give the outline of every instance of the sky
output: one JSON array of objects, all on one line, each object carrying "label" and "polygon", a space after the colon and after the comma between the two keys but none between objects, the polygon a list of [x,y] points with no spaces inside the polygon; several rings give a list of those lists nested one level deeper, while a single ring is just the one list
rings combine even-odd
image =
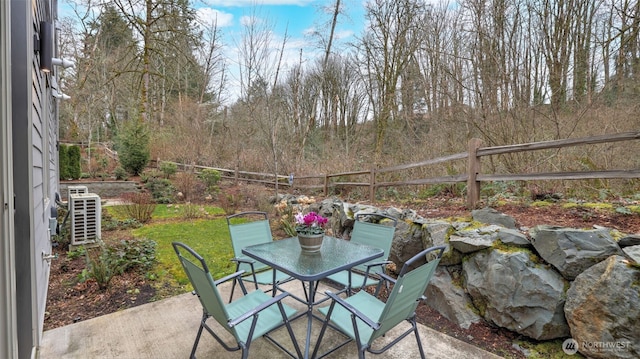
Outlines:
[{"label": "sky", "polygon": [[[320,52],[318,42],[311,34],[315,32],[321,32],[326,38],[329,32],[332,13],[336,0],[189,0],[203,23],[211,24],[215,20],[220,29],[226,46],[225,53],[229,61],[230,81],[237,81],[238,71],[236,48],[240,42],[243,28],[243,23],[254,17],[254,21],[265,22],[273,28],[272,39],[272,45],[276,48],[282,47],[285,33],[287,37],[283,59],[283,67],[288,68],[300,61],[300,54],[302,49],[303,62],[311,61],[314,56],[319,56]],[[364,0],[341,0],[341,5],[344,9],[343,13],[339,16],[334,39],[334,50],[342,43],[354,41],[356,36],[360,36],[364,25]],[[59,5],[59,13],[61,17],[74,16],[69,0],[60,0]],[[236,97],[236,93],[230,97]]]},{"label": "sky", "polygon": [[[273,27],[272,44],[276,53],[282,45],[286,34],[286,40],[282,66],[285,71],[300,62],[302,53],[302,61],[308,63],[321,54],[318,41],[312,34],[316,32],[322,33],[324,37],[328,37],[333,8],[336,0],[192,0],[192,4],[197,11],[200,18],[209,23],[216,19],[226,43],[229,47],[227,56],[232,63],[238,56],[232,53],[241,40],[243,24],[254,16],[257,21],[265,22]],[[362,0],[341,0],[341,5],[344,9],[343,13],[339,16],[334,38],[334,50],[342,43],[355,41],[355,37],[360,35],[364,26],[364,6]],[[231,81],[237,80],[236,71],[231,64]]]}]

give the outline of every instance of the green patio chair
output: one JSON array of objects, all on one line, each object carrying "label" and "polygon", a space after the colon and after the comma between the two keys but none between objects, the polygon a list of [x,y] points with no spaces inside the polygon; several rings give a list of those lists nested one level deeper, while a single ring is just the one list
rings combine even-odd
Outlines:
[{"label": "green patio chair", "polygon": [[[361,213],[356,216],[350,241],[379,248],[384,251],[384,255],[380,258],[354,267],[350,270],[338,272],[327,277],[332,281],[344,287],[340,292],[346,292],[349,297],[353,289],[358,289],[369,286],[377,285],[379,282],[379,273],[385,273],[386,266],[389,262],[388,259],[397,223],[397,219],[388,215],[373,213]],[[379,223],[374,223],[362,221],[363,217],[382,217]]]},{"label": "green patio chair", "polygon": [[[245,295],[233,302],[225,304],[218,290],[217,286],[231,279],[239,278],[244,272],[238,272],[216,281],[212,278],[207,265],[202,257],[185,244],[178,242],[172,242],[173,247],[202,305],[203,313],[197,335],[189,358],[195,359],[195,353],[204,328],[228,351],[234,351],[241,350],[243,359],[248,357],[249,349],[253,340],[260,337],[265,337],[294,359],[302,356],[288,319],[295,314],[296,310],[282,303],[282,299],[287,297],[290,293],[284,292],[277,296],[271,297],[259,289],[248,294],[241,280],[239,283]],[[292,353],[270,337],[268,333],[285,325],[296,350],[297,356]],[[214,331],[206,322],[210,317],[214,318],[220,325],[234,337],[237,345],[229,344],[218,335]]]},{"label": "green patio chair", "polygon": [[[276,284],[292,279],[284,273],[274,270],[265,264],[250,258],[242,254],[242,249],[248,246],[270,242],[273,240],[270,226],[266,212],[254,211],[247,211],[228,216],[226,217],[232,243],[234,254],[233,262],[236,262],[236,271],[244,270],[248,274],[242,277],[244,281],[254,282],[256,290],[259,284],[267,285],[271,285],[272,289],[267,291],[271,291],[274,297],[276,293]],[[233,283],[229,301],[232,301],[237,279]]]},{"label": "green patio chair", "polygon": [[[360,291],[354,295],[344,299],[329,291],[325,292],[332,300],[330,306],[319,309],[321,313],[325,315],[325,320],[313,353],[312,358],[322,358],[355,339],[357,345],[359,358],[364,358],[366,351],[376,354],[383,353],[411,333],[415,334],[421,358],[425,358],[417,327],[415,311],[420,301],[425,300],[424,293],[445,249],[444,245],[424,250],[407,261],[403,266],[397,279],[386,278],[394,282],[393,288],[388,297],[386,303],[365,291]],[[316,356],[326,329],[328,325],[338,330],[348,337],[346,341],[331,349],[318,357]],[[378,350],[372,347],[374,340],[384,335],[391,329],[405,320],[410,323],[412,327]],[[418,265],[429,259],[426,263]]]}]

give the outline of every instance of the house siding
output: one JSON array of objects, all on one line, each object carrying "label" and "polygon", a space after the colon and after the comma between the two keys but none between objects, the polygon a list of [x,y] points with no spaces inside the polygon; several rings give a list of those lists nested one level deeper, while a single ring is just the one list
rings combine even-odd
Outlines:
[{"label": "house siding", "polygon": [[49,231],[49,219],[52,207],[56,203],[52,199],[58,190],[57,171],[57,105],[53,99],[51,85],[56,72],[45,73],[40,70],[39,48],[34,48],[34,36],[39,37],[41,21],[55,22],[56,0],[10,0],[11,40],[10,55],[12,67],[11,92],[12,179],[15,204],[13,221],[15,232],[12,239],[15,244],[15,272],[16,284],[15,291],[17,324],[13,334],[17,337],[17,354],[7,357],[30,358],[37,356],[37,349],[41,340],[43,328],[50,267],[50,263],[43,259],[43,254],[51,254],[51,235]]}]

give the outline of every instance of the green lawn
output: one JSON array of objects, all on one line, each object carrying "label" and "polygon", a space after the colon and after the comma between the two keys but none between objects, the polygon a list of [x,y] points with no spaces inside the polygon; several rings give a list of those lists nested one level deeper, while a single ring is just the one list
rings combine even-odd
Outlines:
[{"label": "green lawn", "polygon": [[[156,252],[157,266],[156,272],[163,278],[165,273],[182,285],[190,286],[171,244],[175,241],[181,242],[189,246],[202,256],[206,261],[214,278],[217,279],[234,272],[236,266],[231,260],[233,256],[233,251],[225,217],[217,217],[212,219],[200,219],[176,221],[165,223],[149,223],[132,231],[134,237],[154,240],[157,244]],[[165,205],[159,205],[153,215],[154,219],[163,219],[180,218],[179,211]],[[210,214],[214,211],[206,210]]]}]

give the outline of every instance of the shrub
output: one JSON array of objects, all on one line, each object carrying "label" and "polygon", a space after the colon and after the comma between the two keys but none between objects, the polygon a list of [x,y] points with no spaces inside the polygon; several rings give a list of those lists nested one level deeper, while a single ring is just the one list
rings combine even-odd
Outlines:
[{"label": "shrub", "polygon": [[129,204],[121,206],[122,210],[124,211],[125,215],[136,220],[141,223],[146,223],[152,218],[152,214],[155,209],[156,204],[148,193],[144,192],[133,192],[129,193],[122,194],[123,199]]},{"label": "shrub", "polygon": [[145,272],[151,269],[155,263],[156,259],[156,251],[157,243],[152,240],[144,238],[145,239],[133,240],[122,240],[116,248],[116,250],[120,258],[121,267],[123,271],[138,269]]},{"label": "shrub", "polygon": [[176,173],[177,169],[177,165],[175,163],[169,162],[161,162],[159,167],[160,171],[162,171],[165,177],[165,178],[169,179],[172,175]]},{"label": "shrub", "polygon": [[219,196],[220,207],[221,205],[226,215],[230,215],[235,213],[238,208],[240,203],[242,199],[242,195],[227,194],[223,194]]},{"label": "shrub", "polygon": [[72,179],[77,179],[81,178],[81,158],[80,147],[75,145],[68,146],[66,145],[59,145],[59,167],[60,171],[59,178],[63,180]]},{"label": "shrub", "polygon": [[173,182],[175,186],[176,190],[182,193],[182,199],[187,201],[191,198],[191,194],[195,191],[196,183],[197,185],[196,177],[193,173],[189,172],[182,172],[177,175]]},{"label": "shrub", "polygon": [[68,167],[67,171],[68,171],[69,178],[75,179],[79,179],[81,176],[81,154],[80,147],[75,145],[71,145],[67,150],[67,155],[68,161],[67,163]]},{"label": "shrub", "polygon": [[150,192],[153,199],[156,203],[167,204],[173,202],[173,196],[176,189],[168,179],[159,178],[155,177],[150,177],[146,183],[145,186]]},{"label": "shrub", "polygon": [[99,247],[85,250],[87,264],[87,268],[83,271],[82,275],[83,279],[90,278],[94,279],[101,290],[107,289],[112,278],[116,275],[122,272],[122,266],[118,255],[114,251],[114,250],[101,243]]},{"label": "shrub", "polygon": [[146,183],[153,179],[161,178],[162,176],[160,171],[156,169],[149,169],[151,170],[146,170],[140,174],[141,180],[142,183]]},{"label": "shrub", "polygon": [[128,174],[126,170],[123,167],[119,166],[115,169],[114,173],[116,181],[117,180],[127,180],[128,178]]},{"label": "shrub", "polygon": [[67,150],[68,146],[63,144],[62,143],[59,147],[59,179],[64,180],[69,179],[70,177],[68,171],[68,159]]},{"label": "shrub", "polygon": [[149,134],[144,124],[137,121],[131,121],[131,123],[125,126],[118,139],[119,141],[118,151],[120,162],[123,168],[132,174],[136,175],[140,174],[147,164],[150,158],[149,145]]},{"label": "shrub", "polygon": [[208,192],[213,193],[218,191],[217,185],[221,178],[221,174],[218,170],[212,169],[203,169],[198,176],[205,184]]}]

